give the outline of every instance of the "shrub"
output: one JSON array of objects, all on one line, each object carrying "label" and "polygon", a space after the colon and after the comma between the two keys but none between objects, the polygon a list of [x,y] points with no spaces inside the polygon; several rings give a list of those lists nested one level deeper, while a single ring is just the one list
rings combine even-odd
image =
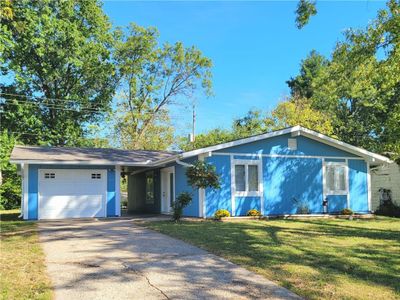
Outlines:
[{"label": "shrub", "polygon": [[216,189],[220,188],[219,177],[215,170],[215,166],[214,166],[203,161],[196,161],[193,165],[187,168],[186,173],[188,183],[192,186],[198,188],[206,188],[210,187],[211,188]]},{"label": "shrub", "polygon": [[252,216],[256,217],[257,216],[261,216],[261,213],[256,209],[252,209],[247,212],[247,216]]},{"label": "shrub", "polygon": [[305,202],[294,197],[293,196],[292,200],[294,203],[296,207],[296,214],[309,214],[310,210],[309,209],[308,203]]},{"label": "shrub", "polygon": [[183,192],[181,193],[180,193],[172,205],[173,211],[173,220],[177,222],[181,219],[183,213],[183,209],[191,202],[192,198],[192,196],[187,192]]},{"label": "shrub", "polygon": [[224,209],[220,209],[216,211],[214,215],[214,218],[219,220],[224,217],[230,217],[230,212],[227,210]]},{"label": "shrub", "polygon": [[375,214],[380,215],[392,217],[400,217],[400,206],[398,205],[397,205],[390,200],[391,201],[386,201],[381,204],[375,212]]},{"label": "shrub", "polygon": [[341,213],[343,215],[353,215],[354,213],[351,209],[347,208],[346,208],[342,210]]}]

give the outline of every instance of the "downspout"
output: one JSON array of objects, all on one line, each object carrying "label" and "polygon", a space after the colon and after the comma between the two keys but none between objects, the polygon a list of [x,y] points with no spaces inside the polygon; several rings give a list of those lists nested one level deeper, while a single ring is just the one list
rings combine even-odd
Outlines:
[{"label": "downspout", "polygon": [[24,198],[25,193],[24,188],[24,165],[22,162],[21,167],[21,173],[20,175],[22,180],[21,181],[21,188],[22,194],[21,201],[20,216],[19,214],[18,218],[23,218],[24,206]]}]

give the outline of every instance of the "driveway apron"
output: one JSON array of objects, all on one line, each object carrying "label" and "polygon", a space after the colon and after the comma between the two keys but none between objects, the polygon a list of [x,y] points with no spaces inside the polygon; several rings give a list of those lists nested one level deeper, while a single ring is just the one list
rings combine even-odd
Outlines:
[{"label": "driveway apron", "polygon": [[133,220],[119,219],[111,220],[75,220],[39,222],[40,239],[45,253],[48,271],[53,283],[55,299],[193,299],[300,299],[300,297],[262,277],[203,250],[178,240],[134,224]]}]

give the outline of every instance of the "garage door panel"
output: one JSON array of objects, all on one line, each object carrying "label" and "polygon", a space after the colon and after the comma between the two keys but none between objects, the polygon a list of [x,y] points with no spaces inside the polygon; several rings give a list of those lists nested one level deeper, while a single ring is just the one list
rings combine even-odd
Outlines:
[{"label": "garage door panel", "polygon": [[[106,212],[106,199],[107,191],[106,170],[63,170],[41,169],[39,173],[39,219],[46,219],[74,218],[83,217],[104,217]],[[93,179],[91,174],[95,174]]]}]

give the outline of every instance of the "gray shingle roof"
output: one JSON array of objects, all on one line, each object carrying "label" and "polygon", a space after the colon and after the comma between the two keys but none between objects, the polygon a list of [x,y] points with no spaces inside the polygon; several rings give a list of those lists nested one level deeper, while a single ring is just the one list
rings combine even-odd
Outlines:
[{"label": "gray shingle roof", "polygon": [[16,145],[11,153],[10,162],[33,162],[38,163],[49,162],[72,163],[84,163],[105,165],[103,164],[134,166],[134,165],[151,164],[161,159],[165,159],[178,153],[174,152],[142,150],[127,150],[104,148],[82,148],[60,147],[20,146]]}]

